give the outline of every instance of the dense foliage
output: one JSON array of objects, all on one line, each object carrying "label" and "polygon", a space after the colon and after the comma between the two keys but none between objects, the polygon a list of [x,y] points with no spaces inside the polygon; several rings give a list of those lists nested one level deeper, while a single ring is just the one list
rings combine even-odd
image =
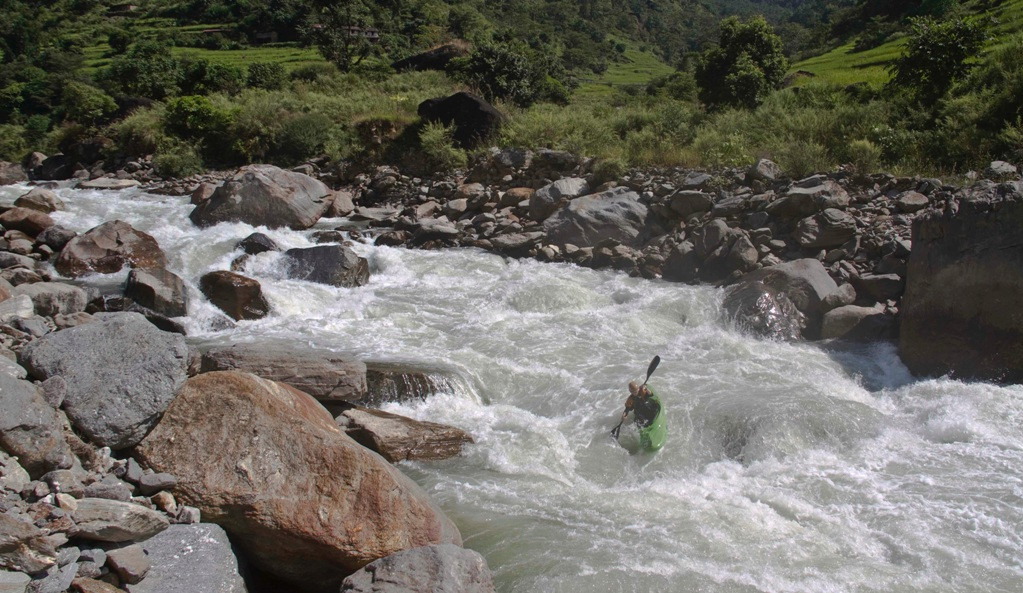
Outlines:
[{"label": "dense foliage", "polygon": [[752,108],[762,103],[769,94],[780,87],[787,69],[787,61],[782,52],[782,41],[762,17],[755,17],[744,23],[735,16],[721,21],[719,45],[705,52],[696,70],[696,80],[700,88],[700,99],[712,106],[731,106]]}]

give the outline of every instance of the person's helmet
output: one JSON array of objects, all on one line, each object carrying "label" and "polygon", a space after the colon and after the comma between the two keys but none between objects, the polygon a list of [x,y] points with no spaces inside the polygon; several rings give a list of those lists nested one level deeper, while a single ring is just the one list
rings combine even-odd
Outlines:
[{"label": "person's helmet", "polygon": [[634,396],[639,394],[640,390],[640,388],[638,384],[634,381],[633,381],[628,384],[628,386],[630,394],[634,395]]}]

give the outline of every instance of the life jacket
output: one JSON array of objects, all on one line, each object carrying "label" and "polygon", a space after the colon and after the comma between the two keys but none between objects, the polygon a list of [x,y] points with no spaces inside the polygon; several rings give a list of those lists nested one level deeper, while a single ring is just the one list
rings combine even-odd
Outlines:
[{"label": "life jacket", "polygon": [[626,403],[626,407],[633,410],[635,417],[635,423],[641,428],[649,426],[654,420],[660,411],[661,407],[659,399],[652,389],[646,387],[650,391],[650,395],[644,398],[630,396]]}]

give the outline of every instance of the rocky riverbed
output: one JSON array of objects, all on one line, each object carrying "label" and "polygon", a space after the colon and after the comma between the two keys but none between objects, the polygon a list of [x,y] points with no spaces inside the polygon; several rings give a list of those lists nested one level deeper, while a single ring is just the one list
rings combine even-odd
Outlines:
[{"label": "rocky riverbed", "polygon": [[[457,573],[460,590],[492,590],[486,565],[476,553],[461,548],[458,530],[415,484],[387,462],[453,456],[472,436],[450,427],[406,419],[370,408],[386,398],[429,391],[430,377],[328,352],[269,343],[198,351],[186,344],[179,319],[191,306],[181,278],[166,269],[167,256],[153,237],[113,219],[79,235],[56,224],[49,215],[63,206],[42,181],[0,214],[4,232],[0,264],[1,381],[0,466],[5,497],[0,502],[0,583],[14,591],[239,591],[277,581],[302,590],[373,590],[374,573],[398,580]],[[192,196],[194,225],[236,220],[262,226],[307,229],[323,217],[345,217],[335,231],[316,231],[317,247],[281,250],[290,278],[339,287],[360,286],[370,277],[369,265],[344,244],[353,238],[423,249],[474,247],[506,255],[618,270],[644,279],[728,285],[725,312],[742,328],[774,339],[894,339],[915,284],[921,241],[938,250],[945,235],[972,236],[976,253],[1003,253],[1007,270],[1019,248],[1001,227],[1012,228],[1021,198],[1020,177],[1010,165],[997,163],[967,187],[882,175],[861,179],[843,172],[790,181],[768,160],[747,169],[710,173],[681,170],[633,172],[616,180],[600,181],[588,161],[563,152],[494,151],[464,176],[429,180],[382,168],[348,180],[310,164],[290,172],[266,166],[168,183],[147,179],[142,165],[135,174],[153,191]],[[223,326],[269,312],[258,281],[245,276],[247,258],[280,248],[268,237],[256,234],[238,243],[245,255],[200,279],[202,294],[223,312]],[[124,287],[103,293],[76,283],[74,278],[132,268]],[[976,302],[984,299],[985,267],[945,256],[967,270]],[[999,280],[998,299],[1010,298],[1019,266]],[[921,361],[918,372],[956,372],[956,361],[944,357],[938,367]],[[98,176],[92,185],[115,188],[139,182]],[[1006,379],[1007,362],[982,369]],[[998,307],[978,305],[987,315],[998,317]],[[1019,329],[1000,321],[1005,337]],[[927,256],[931,268],[949,264]],[[182,552],[203,549],[202,560]]]}]

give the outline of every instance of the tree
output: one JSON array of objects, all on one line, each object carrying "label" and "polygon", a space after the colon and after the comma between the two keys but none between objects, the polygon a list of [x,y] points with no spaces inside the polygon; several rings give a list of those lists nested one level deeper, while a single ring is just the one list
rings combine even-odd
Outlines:
[{"label": "tree", "polygon": [[566,102],[568,92],[558,78],[563,72],[555,60],[506,45],[478,45],[469,56],[452,60],[448,68],[450,74],[456,79],[470,86],[490,102],[500,99],[507,100],[521,107],[526,107],[537,101]]},{"label": "tree", "polygon": [[969,60],[979,52],[988,36],[979,25],[960,19],[937,21],[927,17],[912,19],[910,36],[905,50],[901,57],[897,58],[889,69],[893,76],[887,88],[895,92],[907,92],[926,104],[933,104],[947,92],[954,82],[964,77],[972,67]]},{"label": "tree", "polygon": [[722,21],[718,47],[705,51],[696,69],[696,79],[700,88],[699,99],[711,106],[730,106],[754,108],[760,104],[771,91],[780,87],[787,69],[787,62],[782,49],[782,41],[763,17],[757,16],[744,23],[736,17],[730,17]]},{"label": "tree", "polygon": [[182,77],[181,63],[172,55],[168,46],[154,40],[143,40],[134,44],[123,54],[113,59],[110,65],[103,75],[104,80],[115,90],[130,95],[146,97],[160,100],[178,93]]},{"label": "tree", "polygon": [[376,50],[375,45],[362,33],[374,25],[373,15],[370,7],[364,0],[314,0],[311,4],[311,21],[308,31],[309,36],[316,45],[325,59],[334,64],[343,72],[348,72]]}]

